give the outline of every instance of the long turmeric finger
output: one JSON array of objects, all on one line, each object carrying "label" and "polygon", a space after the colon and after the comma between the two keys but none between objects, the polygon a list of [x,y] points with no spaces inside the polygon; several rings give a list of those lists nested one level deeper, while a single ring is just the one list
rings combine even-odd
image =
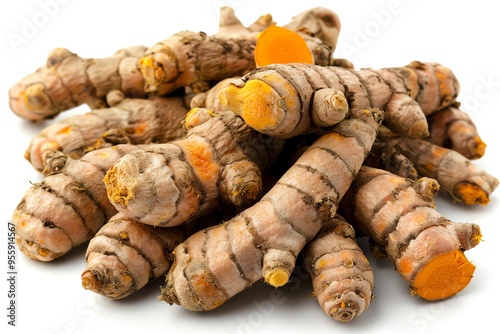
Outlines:
[{"label": "long turmeric finger", "polygon": [[374,286],[374,277],[372,268],[355,239],[355,233],[353,228],[342,216],[338,214],[324,225],[314,239],[307,244],[304,250],[305,263],[312,279],[314,294],[325,313],[336,320],[342,322],[350,322],[367,309],[373,297],[372,290]]},{"label": "long turmeric finger", "polygon": [[174,250],[174,262],[167,275],[166,284],[162,291],[160,298],[168,303],[177,303],[190,310],[207,311],[218,307],[229,299],[261,279],[276,287],[286,284],[295,265],[296,258],[303,248],[335,214],[340,200],[349,187],[375,139],[382,114],[380,110],[366,111],[360,119],[350,118],[343,121],[315,141],[282,176],[277,182],[259,201],[225,223],[202,230],[189,237]]},{"label": "long turmeric finger", "polygon": [[[257,41],[257,37],[261,31],[250,30],[241,24],[229,7],[223,7],[224,14],[220,18],[220,31],[212,35],[208,35],[202,32],[181,31],[154,45],[146,51],[144,56],[139,60],[139,68],[145,80],[145,91],[163,96],[181,87],[189,87],[196,93],[208,90],[214,83],[229,77],[244,75],[256,67],[254,53]],[[318,64],[325,65],[330,65],[333,59],[331,49],[318,38],[305,34],[301,37],[307,40],[310,49],[305,52],[312,52]],[[265,28],[274,26],[272,20],[267,21],[268,26],[262,25],[258,26]],[[297,33],[290,32],[294,37]],[[226,21],[233,23],[228,25]]]},{"label": "long turmeric finger", "polygon": [[120,145],[93,151],[88,153],[78,160],[71,159],[60,152],[55,151],[53,156],[47,158],[44,172],[48,175],[40,182],[30,187],[12,214],[12,222],[15,226],[16,234],[16,242],[21,252],[33,259],[41,261],[51,261],[62,256],[75,247],[89,240],[117,211],[108,200],[105,187],[102,180],[108,168],[122,156],[138,148],[133,145]]},{"label": "long turmeric finger", "polygon": [[[79,159],[89,150],[109,144],[114,144],[126,142],[134,145],[155,142],[165,142],[181,138],[186,134],[182,124],[189,109],[184,102],[184,97],[179,96],[171,97],[152,97],[148,99],[126,99],[112,107],[92,110],[83,114],[68,117],[46,127],[35,137],[31,141],[25,153],[25,157],[35,169],[42,170],[45,151],[57,150],[74,159]],[[123,138],[115,138],[119,135]]]},{"label": "long turmeric finger", "polygon": [[383,141],[397,148],[402,153],[412,161],[415,168],[420,175],[436,179],[440,184],[442,189],[448,193],[452,199],[458,202],[468,204],[478,204],[485,205],[489,203],[491,194],[497,187],[499,183],[498,179],[491,175],[474,164],[468,159],[456,151],[432,144],[431,142],[421,139],[412,139],[395,135],[385,128],[382,127],[379,131],[378,138]]},{"label": "long turmeric finger", "polygon": [[430,139],[434,144],[457,151],[468,159],[477,159],[483,156],[485,152],[486,144],[482,140],[474,123],[470,116],[455,106],[451,106],[435,112],[428,116],[428,120],[430,135]]},{"label": "long turmeric finger", "polygon": [[434,197],[440,188],[435,179],[423,178],[416,181],[411,181],[383,170],[363,166],[341,204],[343,209],[342,213],[349,216],[349,220],[358,230],[372,238],[377,248],[384,251],[393,262],[397,271],[409,286],[409,292],[428,300],[444,299],[454,295],[463,290],[471,280],[475,267],[462,252],[476,246],[481,241],[481,233],[478,225],[470,223],[454,223],[439,214],[434,208]]},{"label": "long turmeric finger", "polygon": [[144,91],[144,81],[140,72],[136,68],[136,64],[147,48],[143,46],[135,46],[119,50],[112,56],[105,58],[82,58],[66,49],[61,48],[55,49],[49,54],[45,65],[23,78],[9,89],[9,104],[12,111],[19,116],[31,121],[40,121],[53,118],[62,112],[85,103],[93,109],[108,107],[105,100],[108,92],[112,90],[119,90],[129,97],[144,98],[146,95]]},{"label": "long turmeric finger", "polygon": [[220,101],[222,108],[236,112],[253,128],[264,133],[287,138],[334,125],[346,117],[348,112],[356,115],[368,108],[378,108],[385,111],[384,123],[394,131],[412,137],[428,137],[428,129],[426,115],[453,103],[458,95],[459,84],[451,71],[440,64],[413,62],[407,66],[396,68],[389,68],[377,70],[367,69],[357,70],[335,67],[304,64],[278,64],[260,67],[221,89]]}]

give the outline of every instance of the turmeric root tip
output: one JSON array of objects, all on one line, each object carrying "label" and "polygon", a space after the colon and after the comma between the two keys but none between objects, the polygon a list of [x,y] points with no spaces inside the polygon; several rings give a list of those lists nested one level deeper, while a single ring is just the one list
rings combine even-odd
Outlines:
[{"label": "turmeric root tip", "polygon": [[484,205],[488,204],[490,200],[488,194],[478,185],[473,184],[463,182],[465,183],[458,183],[455,187],[454,192],[455,190],[455,196],[460,199],[463,203],[468,204],[477,204]]},{"label": "turmeric root tip", "polygon": [[447,298],[456,294],[465,288],[469,283],[473,276],[475,266],[469,261],[461,250],[456,250],[447,253],[441,254],[429,260],[417,274],[409,290],[412,295],[418,296],[426,300],[437,300]]}]

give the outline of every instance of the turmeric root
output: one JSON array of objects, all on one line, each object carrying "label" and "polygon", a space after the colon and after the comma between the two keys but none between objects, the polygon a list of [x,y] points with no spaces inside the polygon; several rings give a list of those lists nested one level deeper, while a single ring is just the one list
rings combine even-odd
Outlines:
[{"label": "turmeric root", "polygon": [[374,286],[373,270],[363,252],[354,238],[355,234],[353,227],[340,215],[336,213],[336,216],[329,220],[321,229],[314,239],[307,244],[304,250],[305,263],[312,279],[314,294],[325,313],[336,320],[342,322],[350,322],[368,308],[373,297],[372,290]]},{"label": "turmeric root", "polygon": [[385,127],[381,127],[378,134],[378,138],[383,141],[396,148],[413,162],[413,164],[419,175],[433,178],[437,180],[443,190],[449,194],[454,201],[467,204],[478,204],[485,205],[489,203],[491,194],[497,187],[499,182],[498,179],[483,170],[459,153],[453,150],[442,147],[423,139],[412,139],[402,136],[397,136]]},{"label": "turmeric root", "polygon": [[184,241],[186,237],[203,228],[220,223],[220,221],[232,218],[238,211],[236,207],[228,206],[223,209],[204,216],[202,220],[196,221],[176,227],[165,228],[161,227],[155,227],[135,221],[118,213],[107,222],[90,241],[86,251],[86,267],[83,271],[81,276],[83,288],[112,299],[123,299],[133,294],[151,282],[166,274],[172,262],[172,252],[176,245]]},{"label": "turmeric root", "polygon": [[375,70],[369,69],[355,70],[337,67],[319,66],[304,64],[279,64],[266,66],[256,69],[222,89],[220,99],[223,109],[234,111],[256,130],[271,135],[287,138],[334,125],[346,117],[349,112],[356,114],[367,108],[379,108],[385,111],[384,123],[395,132],[414,138],[429,136],[426,115],[452,104],[458,95],[459,85],[453,73],[445,67],[435,63],[413,62],[405,67]]},{"label": "turmeric root", "polygon": [[414,180],[418,179],[418,173],[412,161],[393,146],[386,143],[378,139],[374,143],[370,154],[363,164],[371,167],[384,169],[396,175]]},{"label": "turmeric root", "polygon": [[[182,31],[173,35],[149,48],[139,62],[139,68],[145,80],[145,92],[164,95],[181,87],[188,87],[196,93],[208,90],[213,84],[225,78],[244,75],[256,67],[254,55],[258,35],[260,31],[251,30],[243,26],[236,17],[232,9],[228,7],[222,7],[219,25],[219,32],[209,36],[202,32]],[[318,38],[307,34],[298,32],[311,48],[305,52],[313,53],[315,63],[319,65],[331,65],[333,58],[331,48]],[[274,23],[270,15],[265,15],[266,21],[261,17],[258,21],[265,21],[268,23],[257,25],[261,28],[271,27]]]},{"label": "turmeric root", "polygon": [[102,147],[106,144],[112,144],[129,143],[134,145],[155,142],[165,142],[181,138],[185,135],[185,131],[181,123],[189,110],[184,101],[184,96],[173,96],[169,97],[151,97],[147,99],[126,99],[110,108],[95,109],[86,113],[66,118],[45,128],[35,137],[31,141],[25,153],[25,158],[38,170],[42,170],[45,151],[59,150],[69,157],[78,159],[90,150]]},{"label": "turmeric root", "polygon": [[116,209],[112,206],[107,197],[105,187],[101,180],[109,167],[123,155],[130,152],[138,147],[131,145],[120,145],[90,152],[78,160],[72,159],[55,150],[53,156],[47,155],[45,172],[47,176],[40,182],[30,187],[14,211],[12,217],[12,222],[15,226],[16,240],[19,249],[30,258],[41,261],[51,261],[62,256],[75,247],[87,241],[116,213]]},{"label": "turmeric root", "polygon": [[[225,78],[243,74],[256,67],[253,55],[256,37],[259,31],[253,31],[243,26],[230,7],[221,7],[221,12],[218,32],[211,37],[202,32],[182,31],[173,35],[149,48],[139,62],[139,68],[145,80],[144,91],[160,95],[164,95],[181,87],[189,87],[196,93],[208,90],[211,86],[211,82],[217,82]],[[258,19],[260,27],[264,28],[274,23],[270,15],[265,15]]]},{"label": "turmeric root", "polygon": [[142,288],[151,281],[158,278],[167,272],[171,264],[171,252],[175,246],[184,240],[186,236],[180,228],[164,228],[154,227],[131,220],[118,213],[105,224],[90,241],[86,253],[87,265],[81,276],[83,288],[113,299],[122,299]]},{"label": "turmeric root", "polygon": [[301,13],[291,19],[293,20],[284,26],[284,27],[293,31],[302,32],[318,38],[331,48],[333,53],[336,48],[341,27],[341,23],[338,15],[330,9],[323,7],[315,7]]},{"label": "turmeric root", "polygon": [[357,229],[371,238],[375,244],[376,255],[386,254],[393,262],[397,271],[409,286],[410,293],[428,300],[435,300],[447,298],[456,294],[464,289],[472,278],[475,267],[466,257],[463,252],[476,246],[481,241],[481,233],[478,225],[470,223],[454,223],[439,214],[434,208],[434,197],[440,188],[437,181],[426,177],[413,181],[395,175],[386,171],[363,166],[341,204],[343,209],[342,213],[352,215],[348,219]]},{"label": "turmeric root", "polygon": [[251,129],[233,112],[223,112],[215,114],[206,109],[195,108],[190,111],[186,117],[185,125],[188,131],[185,138],[167,143],[150,145],[125,156],[110,168],[104,179],[109,199],[118,210],[127,216],[143,223],[158,226],[174,226],[185,223],[218,208],[225,203],[240,206],[248,205],[257,199],[262,193],[261,171],[270,166],[284,145],[284,141],[278,138],[266,136]]},{"label": "turmeric root", "polygon": [[144,91],[144,80],[141,73],[136,69],[137,62],[147,49],[143,46],[136,46],[119,50],[113,55],[107,58],[82,58],[66,49],[62,48],[54,49],[48,56],[46,64],[22,79],[9,90],[9,104],[12,111],[20,117],[35,122],[53,118],[61,112],[80,105],[86,104],[95,109],[107,107],[105,100],[107,93],[112,90],[120,90],[128,97],[144,98],[146,95]]},{"label": "turmeric root", "polygon": [[482,157],[485,152],[486,145],[482,140],[477,130],[476,126],[468,114],[459,109],[458,106],[451,106],[440,110],[428,116],[428,120],[430,135],[430,139],[434,144],[457,151],[468,159],[477,159]]},{"label": "turmeric root", "polygon": [[219,307],[226,301],[262,278],[271,285],[276,287],[284,285],[288,280],[295,265],[296,258],[306,244],[313,239],[323,225],[335,215],[340,200],[347,189],[373,144],[382,114],[380,110],[365,111],[361,119],[350,118],[343,121],[315,141],[300,157],[295,163],[259,201],[230,220],[223,223],[197,232],[189,237],[174,250],[174,262],[167,275],[166,285],[162,290],[160,300],[181,305],[189,310],[206,311]]}]

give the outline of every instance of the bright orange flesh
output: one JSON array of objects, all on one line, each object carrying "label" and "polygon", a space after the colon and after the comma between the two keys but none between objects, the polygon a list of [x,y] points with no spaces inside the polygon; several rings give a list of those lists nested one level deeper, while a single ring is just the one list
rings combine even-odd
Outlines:
[{"label": "bright orange flesh", "polygon": [[417,274],[410,289],[411,293],[420,297],[426,300],[438,300],[447,298],[456,294],[465,288],[469,283],[473,276],[476,267],[467,259],[461,250],[456,250],[447,253],[441,254],[429,260]]},{"label": "bright orange flesh", "polygon": [[266,66],[272,64],[297,63],[303,63],[314,64],[314,59],[310,49],[304,39],[297,33],[286,28],[273,25],[267,28],[260,34],[255,47],[254,56],[257,67]]}]

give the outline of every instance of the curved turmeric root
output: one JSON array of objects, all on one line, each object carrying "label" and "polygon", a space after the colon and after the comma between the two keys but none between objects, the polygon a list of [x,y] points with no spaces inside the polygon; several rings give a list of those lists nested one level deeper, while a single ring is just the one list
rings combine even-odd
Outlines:
[{"label": "curved turmeric root", "polygon": [[147,49],[143,46],[135,46],[119,50],[113,55],[107,58],[82,58],[66,49],[62,48],[54,49],[48,56],[46,64],[22,79],[9,89],[9,104],[12,111],[20,117],[33,121],[40,121],[53,118],[62,112],[86,103],[93,109],[108,107],[105,100],[108,92],[112,90],[121,90],[127,97],[145,98],[143,77],[136,67],[137,62]]},{"label": "curved turmeric root", "polygon": [[430,133],[430,139],[434,144],[457,151],[465,157],[469,159],[477,159],[482,157],[485,153],[486,145],[482,140],[473,121],[470,116],[461,110],[456,106],[451,106],[440,110],[428,116],[428,121]]},{"label": "curved turmeric root", "polygon": [[108,170],[104,179],[109,199],[118,210],[127,216],[146,224],[162,226],[174,226],[188,222],[218,208],[222,204],[245,206],[255,201],[262,194],[262,184],[261,171],[271,166],[284,144],[282,139],[269,137],[259,133],[250,128],[233,112],[221,112],[216,114],[206,109],[192,109],[186,117],[185,125],[188,130],[185,138],[166,143],[149,145],[124,156]]},{"label": "curved turmeric root", "polygon": [[148,99],[137,99],[127,98],[110,108],[96,109],[83,114],[68,117],[43,129],[37,136],[32,139],[25,153],[25,157],[35,169],[42,170],[45,153],[54,150],[59,150],[72,159],[79,159],[88,151],[110,144],[115,145],[120,143],[143,144],[154,142],[165,142],[181,138],[186,134],[182,124],[189,109],[184,102],[184,97],[179,96],[171,97],[152,97]]},{"label": "curved turmeric root", "polygon": [[86,253],[86,267],[81,276],[83,288],[113,299],[122,299],[142,288],[151,281],[160,277],[167,272],[171,264],[171,252],[177,244],[183,241],[186,237],[183,231],[177,228],[161,228],[149,226],[132,220],[118,213],[105,224],[90,241]]},{"label": "curved turmeric root", "polygon": [[440,188],[435,179],[421,178],[414,182],[382,170],[363,166],[342,202],[343,213],[352,215],[350,220],[356,228],[373,239],[377,255],[385,254],[393,261],[396,270],[409,286],[410,293],[428,300],[444,299],[454,295],[463,290],[471,280],[475,267],[462,252],[476,246],[481,241],[481,233],[478,225],[470,223],[454,223],[439,214],[434,208],[434,197]]},{"label": "curved turmeric root", "polygon": [[354,238],[355,234],[353,227],[341,216],[338,214],[323,226],[315,238],[306,245],[304,254],[306,266],[312,279],[314,294],[325,313],[334,319],[341,322],[350,322],[367,309],[374,297],[372,291],[374,284],[373,271],[367,259]]},{"label": "curved turmeric root", "polygon": [[234,111],[256,130],[267,134],[286,138],[332,126],[344,119],[349,112],[356,115],[369,108],[378,108],[384,110],[384,123],[395,132],[414,138],[429,136],[426,115],[454,103],[459,91],[458,83],[452,72],[440,64],[413,62],[405,67],[375,70],[369,69],[356,70],[337,67],[311,65],[307,64],[278,64],[261,67],[226,86],[221,92],[220,101],[223,108]]},{"label": "curved turmeric root", "polygon": [[380,127],[378,135],[379,139],[396,148],[413,162],[413,164],[419,175],[433,178],[438,181],[442,189],[448,193],[452,199],[460,203],[485,205],[489,203],[491,194],[498,186],[499,180],[474,164],[468,159],[456,151],[432,144],[431,142],[421,139],[412,139],[402,136],[398,136],[394,134],[386,128]]},{"label": "curved turmeric root", "polygon": [[223,223],[200,231],[190,236],[174,250],[174,262],[167,275],[165,288],[162,289],[160,300],[181,305],[189,310],[204,311],[215,309],[229,299],[261,279],[276,287],[286,284],[295,265],[296,258],[303,248],[335,214],[340,200],[349,187],[375,139],[376,130],[380,123],[382,114],[380,110],[366,111],[362,119],[346,119],[316,140],[298,159],[295,163],[259,201],[230,220]]},{"label": "curved turmeric root", "polygon": [[16,242],[21,252],[33,259],[41,261],[51,261],[62,256],[75,247],[89,240],[116,212],[106,196],[106,190],[102,180],[107,169],[122,156],[138,147],[131,145],[120,145],[90,152],[78,160],[74,160],[57,151],[46,159],[45,178],[28,189],[12,215],[12,222],[15,226],[16,234]]}]

